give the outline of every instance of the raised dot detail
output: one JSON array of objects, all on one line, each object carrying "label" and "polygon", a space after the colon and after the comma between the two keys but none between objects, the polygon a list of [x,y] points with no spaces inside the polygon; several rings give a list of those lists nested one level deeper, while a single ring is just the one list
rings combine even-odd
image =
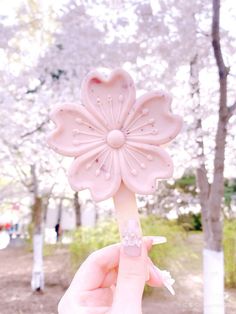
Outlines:
[{"label": "raised dot detail", "polygon": [[149,113],[149,109],[145,108],[142,110],[142,114],[147,115]]},{"label": "raised dot detail", "polygon": [[136,176],[137,174],[137,170],[136,169],[132,169],[131,171],[132,175]]},{"label": "raised dot detail", "polygon": [[123,133],[119,130],[115,130],[117,129],[110,131],[107,136],[107,143],[113,148],[120,148],[125,142],[125,137]]},{"label": "raised dot detail", "polygon": [[150,161],[154,160],[153,159],[153,157],[149,154],[148,156],[147,154],[147,159]]}]

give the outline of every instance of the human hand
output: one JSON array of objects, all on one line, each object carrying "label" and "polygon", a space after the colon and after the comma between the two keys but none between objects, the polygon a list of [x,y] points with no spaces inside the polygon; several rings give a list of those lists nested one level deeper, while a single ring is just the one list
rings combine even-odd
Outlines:
[{"label": "human hand", "polygon": [[163,237],[144,237],[142,243],[140,256],[129,256],[121,244],[112,245],[96,251],[89,256],[81,266],[77,272],[70,286],[61,300],[58,307],[59,314],[142,314],[142,298],[145,282],[152,287],[158,287],[165,285],[173,295],[174,291],[172,285],[174,281],[168,272],[162,271],[155,266],[148,256],[148,252],[154,244],[163,243]]}]

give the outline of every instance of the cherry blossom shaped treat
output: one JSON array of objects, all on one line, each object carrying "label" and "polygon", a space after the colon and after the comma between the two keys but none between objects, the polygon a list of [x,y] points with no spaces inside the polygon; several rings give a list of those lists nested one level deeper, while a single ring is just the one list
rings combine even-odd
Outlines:
[{"label": "cherry blossom shaped treat", "polygon": [[50,136],[48,140],[49,145],[58,153],[75,158],[69,171],[68,177],[71,187],[77,191],[89,188],[94,201],[101,201],[115,195],[123,182],[128,189],[135,193],[144,194],[151,194],[155,192],[156,186],[156,179],[165,179],[172,176],[173,168],[172,160],[161,146],[171,141],[179,133],[181,126],[181,118],[171,113],[170,109],[171,97],[165,92],[150,92],[136,100],[133,80],[125,70],[118,69],[112,72],[110,77],[105,77],[97,72],[90,73],[85,79],[82,85],[82,105],[65,104],[56,108],[51,116],[57,127]]},{"label": "cherry blossom shaped treat", "polygon": [[[172,114],[170,107],[171,97],[167,93],[160,91],[148,93],[136,100],[135,89],[133,81],[129,74],[120,68],[111,72],[110,76],[105,76],[96,71],[89,74],[82,83],[81,96],[81,104],[64,104],[54,109],[50,118],[55,122],[56,127],[48,139],[49,146],[57,152],[66,156],[74,157],[68,176],[71,187],[77,191],[89,188],[94,201],[100,201],[113,197],[118,221],[122,244],[126,253],[131,256],[137,256],[141,255],[142,234],[135,197],[135,193],[144,194],[151,194],[155,192],[157,179],[165,179],[171,177],[173,172],[173,163],[168,153],[164,150],[163,145],[171,142],[180,131],[182,124],[182,120],[179,116]],[[172,287],[169,281],[168,286]]]}]

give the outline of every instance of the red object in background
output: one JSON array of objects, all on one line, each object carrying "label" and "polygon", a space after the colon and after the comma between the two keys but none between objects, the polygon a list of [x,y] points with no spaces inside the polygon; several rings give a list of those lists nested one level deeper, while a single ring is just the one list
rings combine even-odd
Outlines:
[{"label": "red object in background", "polygon": [[10,223],[6,223],[4,227],[6,228],[4,229],[8,231],[9,229],[10,231],[11,225]]}]

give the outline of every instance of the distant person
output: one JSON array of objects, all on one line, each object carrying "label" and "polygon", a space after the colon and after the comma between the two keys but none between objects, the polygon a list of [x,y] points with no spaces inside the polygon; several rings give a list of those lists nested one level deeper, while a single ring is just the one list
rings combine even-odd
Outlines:
[{"label": "distant person", "polygon": [[57,223],[55,227],[56,237],[56,242],[59,242],[60,234],[60,223]]}]

